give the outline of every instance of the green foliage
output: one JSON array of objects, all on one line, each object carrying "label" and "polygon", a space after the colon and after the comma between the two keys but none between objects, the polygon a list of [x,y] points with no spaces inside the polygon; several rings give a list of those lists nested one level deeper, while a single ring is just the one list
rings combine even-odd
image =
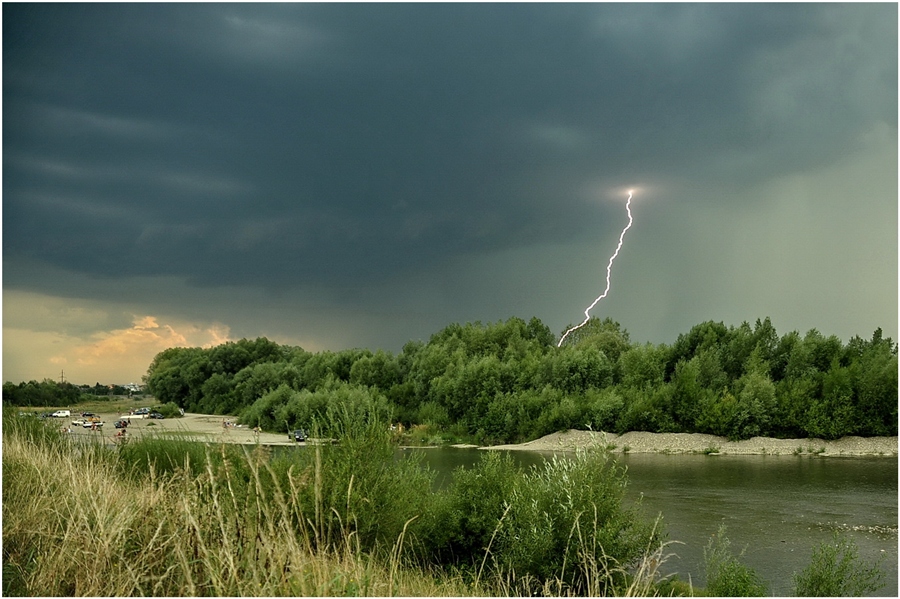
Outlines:
[{"label": "green foliage", "polygon": [[2,431],[25,439],[37,447],[58,447],[63,443],[64,439],[55,419],[43,419],[31,414],[20,415],[17,406],[4,402],[2,408]]},{"label": "green foliage", "polygon": [[878,566],[867,566],[859,559],[857,547],[852,540],[835,535],[833,541],[824,543],[814,550],[809,566],[793,577],[795,596],[816,597],[857,597],[876,592],[884,586],[885,574]]},{"label": "green foliage", "polygon": [[435,553],[441,562],[471,564],[486,551],[507,507],[507,502],[522,475],[521,470],[513,464],[511,456],[497,452],[486,452],[475,467],[467,469],[461,467],[454,471],[451,487],[438,495],[430,523],[432,527],[425,535],[427,549]]},{"label": "green foliage", "polygon": [[706,591],[709,596],[730,597],[758,597],[767,595],[766,586],[755,571],[739,561],[740,556],[734,556],[730,549],[730,542],[726,535],[726,527],[721,524],[717,533],[712,536],[708,544],[704,549],[704,557],[707,584]]},{"label": "green foliage", "polygon": [[316,391],[304,390],[296,391],[284,383],[264,394],[241,413],[240,421],[249,426],[258,426],[262,429],[281,432],[302,428],[311,429],[317,426],[326,436],[341,436],[345,431],[333,428],[343,420],[330,417],[339,411],[345,411],[364,420],[374,418],[381,422],[388,423],[392,420],[392,411],[385,397],[373,388],[353,385],[330,377]]},{"label": "green foliage", "polygon": [[68,382],[58,383],[49,379],[45,379],[40,382],[35,381],[23,382],[17,385],[10,382],[4,382],[2,390],[2,403],[17,406],[46,407],[66,406],[76,404],[82,400],[83,389]]},{"label": "green foliage", "polygon": [[[422,453],[406,452],[399,459],[376,404],[365,410],[332,403],[323,411],[322,429],[340,433],[340,443],[278,449],[142,438],[113,450],[103,445],[70,444],[42,420],[4,411],[3,441],[4,503],[4,594],[50,596],[235,596],[392,595],[505,595],[558,589],[565,594],[628,593],[635,588],[634,573],[658,556],[659,534],[623,504],[625,472],[603,453],[589,452],[525,471],[515,467],[507,454],[487,452],[475,468],[457,470],[449,487],[434,493],[434,473],[422,466]],[[397,584],[411,578],[436,583],[417,587]],[[333,381],[333,389],[360,389],[344,381]],[[640,587],[653,585],[652,572]]]},{"label": "green foliage", "polygon": [[639,389],[653,388],[663,384],[665,379],[666,361],[669,350],[664,346],[655,346],[648,343],[644,345],[636,345],[620,357],[622,385],[630,388]]},{"label": "green foliage", "polygon": [[[525,471],[516,467],[508,454],[488,451],[474,468],[456,470],[449,488],[437,494],[435,507],[430,520],[431,528],[421,528],[424,549],[444,563],[482,568],[486,565],[494,572],[508,572],[519,580],[533,582],[525,591],[535,593],[548,581],[564,585],[574,594],[583,595],[589,588],[591,572],[630,567],[647,551],[659,547],[662,538],[654,525],[641,519],[639,512],[624,506],[625,472],[604,451],[579,452],[574,458],[556,459]],[[612,576],[606,582],[603,592],[612,592],[615,585],[624,585],[625,579]]]},{"label": "green foliage", "polygon": [[[579,452],[574,458],[554,458],[546,465],[533,468],[514,485],[505,505],[504,512],[492,550],[497,568],[517,573],[518,577],[531,576],[539,583],[555,579],[563,583],[576,595],[585,595],[589,587],[591,572],[595,569],[612,570],[613,566],[630,567],[646,550],[658,547],[660,538],[653,526],[641,520],[636,512],[623,506],[626,481],[624,469],[601,450]],[[625,578],[612,577],[607,582],[609,586],[600,590],[606,595],[624,587]],[[531,590],[537,592],[540,585]]]},{"label": "green foliage", "polygon": [[[159,401],[202,413],[239,414],[245,423],[280,432],[294,426],[309,427],[333,405],[341,403],[359,407],[374,402],[392,419],[405,425],[428,424],[437,431],[453,428],[464,436],[483,442],[518,442],[570,428],[596,430],[711,433],[737,440],[756,436],[836,438],[847,435],[897,435],[897,346],[877,330],[870,341],[855,337],[846,345],[813,329],[803,336],[794,330],[779,338],[768,318],[736,327],[705,321],[679,337],[673,345],[631,344],[627,331],[611,320],[592,319],[567,338],[563,348],[555,347],[553,336],[541,320],[512,318],[504,322],[453,324],[434,334],[427,343],[408,342],[399,354],[358,349],[313,353],[260,339],[226,344],[215,348],[173,348],[157,354],[144,379]],[[40,402],[40,383],[23,384],[31,401]],[[3,394],[13,396],[19,389],[7,382]]]},{"label": "green foliage", "polygon": [[[145,435],[138,439],[130,440],[119,447],[117,464],[123,474],[134,477],[143,476],[150,472],[161,475],[174,473],[180,470],[186,470],[197,476],[204,470],[210,457],[214,457],[218,454],[210,454],[204,444],[186,440],[154,437]],[[233,451],[235,447],[228,450]]]},{"label": "green foliage", "polygon": [[162,405],[155,406],[153,410],[159,413],[166,418],[178,418],[182,417],[182,412],[178,405],[173,402],[169,402]]}]

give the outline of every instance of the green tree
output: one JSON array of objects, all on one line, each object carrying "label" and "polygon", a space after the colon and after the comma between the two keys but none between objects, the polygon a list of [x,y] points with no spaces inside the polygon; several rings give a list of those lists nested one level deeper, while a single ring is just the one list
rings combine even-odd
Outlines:
[{"label": "green tree", "polygon": [[635,346],[620,356],[620,365],[622,385],[636,389],[644,389],[657,387],[663,384],[665,375],[666,361],[669,350],[663,345],[655,346],[647,342],[647,344]]},{"label": "green tree", "polygon": [[590,388],[601,388],[611,385],[613,381],[613,365],[607,356],[598,350],[590,348],[576,348],[564,347],[548,355],[545,359],[545,373],[544,382],[569,393],[582,393]]},{"label": "green tree", "polygon": [[695,429],[697,420],[701,411],[703,399],[707,394],[700,382],[700,372],[699,361],[696,356],[690,360],[679,362],[676,366],[671,385],[672,391],[671,407],[673,420],[682,431],[691,432]]},{"label": "green tree", "polygon": [[364,355],[358,358],[351,366],[349,380],[352,384],[356,384],[376,387],[385,392],[401,381],[400,363],[389,353],[379,349],[372,355]]},{"label": "green tree", "polygon": [[898,382],[898,369],[897,346],[889,339],[883,339],[881,329],[877,329],[873,335],[871,342],[860,342],[858,350],[850,362],[850,373],[856,393],[855,417],[857,434],[866,435],[897,436]]},{"label": "green tree", "polygon": [[746,439],[755,436],[769,435],[771,422],[776,409],[775,392],[775,387],[768,375],[759,371],[753,371],[741,377],[736,385],[737,395],[737,409],[730,430],[729,438]]},{"label": "green tree", "polygon": [[697,422],[697,428],[698,432],[728,437],[733,440],[741,438],[738,414],[740,409],[737,398],[726,388],[722,393],[716,396],[711,395],[704,398]]},{"label": "green tree", "polygon": [[674,372],[675,365],[680,362],[689,360],[702,350],[717,350],[725,345],[729,337],[729,332],[726,326],[721,322],[707,321],[694,326],[687,334],[680,334],[669,352],[666,369],[667,374]]},{"label": "green tree", "polygon": [[591,348],[602,352],[614,365],[618,362],[620,355],[630,349],[630,342],[627,330],[622,329],[621,325],[608,317],[602,320],[592,316],[585,325],[573,331],[567,336],[563,346],[581,349],[587,349]]}]

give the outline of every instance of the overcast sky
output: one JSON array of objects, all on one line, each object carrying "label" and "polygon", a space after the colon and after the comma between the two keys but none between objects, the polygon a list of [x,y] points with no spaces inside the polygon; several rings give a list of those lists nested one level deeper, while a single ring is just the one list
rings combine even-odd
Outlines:
[{"label": "overcast sky", "polygon": [[670,343],[704,320],[738,324],[770,316],[779,334],[815,328],[827,335],[870,337],[877,326],[897,340],[898,288],[898,13],[897,4],[526,4],[472,5],[220,4],[36,5],[3,3],[3,380],[65,378],[78,383],[139,381],[156,352],[175,345],[198,346],[261,336],[316,351],[361,347],[398,352],[408,340],[425,340],[450,323],[538,317],[557,334],[583,319],[583,310],[604,290],[607,262],[627,221],[625,198],[634,188],[633,223],[612,269],[611,291],[591,315],[618,320],[636,342]]}]

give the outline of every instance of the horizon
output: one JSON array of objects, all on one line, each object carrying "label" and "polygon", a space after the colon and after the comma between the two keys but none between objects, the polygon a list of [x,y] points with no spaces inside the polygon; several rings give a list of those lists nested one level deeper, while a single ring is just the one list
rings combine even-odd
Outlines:
[{"label": "horizon", "polygon": [[[790,330],[786,332],[779,332],[775,323],[771,323],[780,338],[787,334],[795,332],[803,337],[813,330],[817,331],[825,337],[837,336],[841,342],[842,346],[846,346],[849,341],[854,337],[858,337],[864,340],[868,340],[879,330],[883,331],[882,327],[876,327],[871,334],[865,335],[856,334],[846,339],[832,334],[815,327],[806,331],[802,331],[795,329]],[[78,387],[92,387],[92,385],[85,383],[73,383],[68,380],[58,381],[52,377],[45,377],[38,379],[33,378],[28,380],[14,381],[4,378],[3,383],[23,384],[22,383],[50,381],[59,383],[63,382],[71,384]],[[398,351],[382,348],[358,347],[349,347],[338,350],[320,350],[324,352],[332,351],[335,352],[359,350],[372,352],[383,351],[393,355],[397,355],[403,352],[402,348]],[[240,339],[231,339],[212,346],[174,346],[161,350],[164,351],[178,347],[190,348],[211,349],[215,347],[229,343],[235,343],[241,340],[248,340],[250,341],[261,338],[267,338],[262,336],[252,338],[244,337]],[[648,343],[655,345],[665,345],[670,346],[677,341],[677,337],[670,342],[654,343],[650,341],[644,341],[631,339],[630,334],[627,327],[618,322],[623,332],[628,334],[630,342],[632,346],[644,345]],[[133,380],[127,383],[113,383],[96,381],[95,385],[127,387],[134,384],[144,388],[143,377],[146,373],[146,369],[139,379],[140,383],[135,383]],[[513,316],[506,319],[502,319],[498,321],[483,323],[478,322],[456,323],[449,323],[442,328],[432,333],[432,336],[437,334],[446,328],[455,324],[466,325],[470,325],[481,324],[481,326],[488,326],[500,322],[504,322],[510,318],[522,318]],[[737,324],[721,323],[729,329],[741,327],[744,323],[753,325],[749,320],[745,320]],[[892,337],[885,335],[883,338],[889,341],[896,347],[899,342]],[[64,370],[61,370],[60,378],[66,379]],[[764,321],[766,317],[761,317],[754,320]],[[679,334],[680,335],[689,333],[689,329]],[[695,326],[708,321],[703,321],[700,323],[695,323]],[[408,343],[422,340],[409,340]],[[153,360],[147,363],[148,369]],[[290,344],[283,344],[279,343],[279,345],[290,346]],[[561,349],[557,345],[554,349]],[[428,343],[428,341],[423,341],[423,343]],[[309,352],[312,353],[321,353],[319,352]],[[304,348],[299,348],[308,351]]]}]

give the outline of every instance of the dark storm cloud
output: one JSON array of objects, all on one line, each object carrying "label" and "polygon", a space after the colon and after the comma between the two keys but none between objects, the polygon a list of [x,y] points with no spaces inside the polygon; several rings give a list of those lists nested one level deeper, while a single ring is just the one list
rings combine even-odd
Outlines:
[{"label": "dark storm cloud", "polygon": [[897,54],[882,51],[896,41],[896,6],[790,5],[36,5],[6,4],[4,9],[4,256],[7,286],[41,287],[40,272],[14,267],[24,261],[104,277],[172,274],[201,285],[256,285],[272,288],[383,279],[388,274],[437,267],[454,256],[594,235],[588,224],[606,218],[609,208],[593,201],[585,189],[644,181],[667,181],[674,191],[692,181],[735,189],[766,177],[827,163],[853,146],[860,132],[880,120],[896,128]]}]

